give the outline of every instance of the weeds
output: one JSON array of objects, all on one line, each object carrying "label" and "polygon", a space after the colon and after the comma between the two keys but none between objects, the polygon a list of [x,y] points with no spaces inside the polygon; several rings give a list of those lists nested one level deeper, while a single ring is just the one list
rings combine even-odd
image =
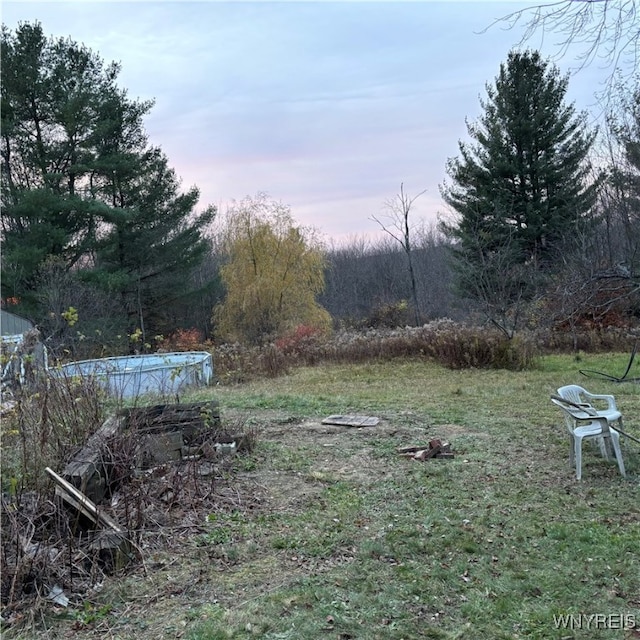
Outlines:
[{"label": "weeds", "polygon": [[[235,440],[233,451],[247,455],[256,447],[257,430],[238,420],[222,428],[215,403],[204,403],[198,414],[198,405],[169,405],[183,425],[181,434],[185,455],[178,460],[148,460],[149,434],[158,428],[148,421],[161,420],[166,405],[122,410],[104,422],[104,397],[91,380],[56,376],[31,388],[19,390],[11,413],[3,421],[3,487],[0,514],[2,522],[2,546],[0,551],[2,623],[16,629],[25,628],[28,634],[35,633],[43,621],[36,616],[51,606],[73,607],[77,626],[93,626],[108,616],[112,608],[90,604],[91,591],[109,576],[139,558],[141,548],[165,547],[167,534],[178,527],[183,533],[200,531],[202,510],[218,513],[241,508],[246,498],[223,493],[233,469],[233,457],[219,456],[213,443]],[[86,483],[82,490],[123,532],[111,538],[81,512],[70,508],[55,491],[44,469],[49,466],[61,471],[78,451],[84,452],[80,464],[89,463],[93,475],[82,476]],[[103,424],[112,426],[97,440],[95,431]],[[87,442],[99,443],[99,448],[83,449]],[[158,455],[166,455],[161,446]]]},{"label": "weeds", "polygon": [[32,386],[18,390],[12,410],[4,416],[2,422],[3,456],[2,491],[14,496],[25,491],[37,491],[49,484],[44,467],[58,467],[66,461],[73,450],[83,445],[87,437],[104,421],[104,396],[94,381],[88,378],[66,377],[40,379]]},{"label": "weeds", "polygon": [[577,338],[556,332],[523,332],[508,340],[501,331],[465,325],[444,319],[432,322],[421,327],[380,328],[349,332],[343,331],[332,336],[302,327],[272,344],[261,347],[245,347],[239,344],[221,345],[215,348],[214,355],[217,377],[221,384],[245,383],[264,377],[274,378],[288,373],[295,367],[328,364],[355,364],[405,358],[418,358],[432,361],[451,369],[499,369],[518,371],[534,368],[541,355],[553,352],[573,352],[576,344],[582,352],[629,351],[636,339],[632,331],[612,328],[599,331],[583,331]]}]

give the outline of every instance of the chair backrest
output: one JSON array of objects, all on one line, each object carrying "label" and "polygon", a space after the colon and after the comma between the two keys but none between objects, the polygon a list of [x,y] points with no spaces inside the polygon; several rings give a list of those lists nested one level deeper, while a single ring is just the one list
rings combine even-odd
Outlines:
[{"label": "chair backrest", "polygon": [[578,404],[586,402],[584,394],[586,394],[586,390],[582,387],[578,385],[566,385],[557,389],[557,395],[565,399]]},{"label": "chair backrest", "polygon": [[565,426],[568,432],[572,434],[577,425],[577,421],[576,419],[569,410],[569,407],[563,403],[559,399],[551,398],[552,402],[559,407],[562,412]]},{"label": "chair backrest", "polygon": [[[592,407],[594,411],[601,415],[605,415],[610,421],[620,420],[621,414],[616,405],[615,398],[612,394],[595,394],[591,393],[579,385],[571,384],[573,385],[566,385],[557,389],[557,396],[574,403]],[[598,406],[594,406],[594,401],[598,402]],[[606,408],[603,404],[606,403]]]}]

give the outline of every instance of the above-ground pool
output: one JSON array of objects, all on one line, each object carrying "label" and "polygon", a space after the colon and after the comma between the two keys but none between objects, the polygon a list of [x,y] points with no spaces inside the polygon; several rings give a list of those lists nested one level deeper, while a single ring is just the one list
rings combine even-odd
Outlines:
[{"label": "above-ground pool", "polygon": [[125,356],[73,362],[63,365],[53,375],[92,377],[110,394],[122,398],[129,398],[148,394],[169,395],[178,393],[189,387],[210,385],[213,378],[213,362],[211,354],[207,352],[177,352],[146,355]]}]

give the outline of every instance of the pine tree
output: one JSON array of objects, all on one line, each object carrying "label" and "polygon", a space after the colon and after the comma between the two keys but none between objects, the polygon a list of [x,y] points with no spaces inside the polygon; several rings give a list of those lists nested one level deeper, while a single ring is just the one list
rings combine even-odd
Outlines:
[{"label": "pine tree", "polygon": [[510,52],[506,63],[502,64],[494,85],[487,85],[487,99],[480,102],[485,112],[476,124],[468,124],[468,132],[475,144],[459,143],[460,156],[449,160],[446,168],[451,182],[442,186],[442,196],[457,215],[455,221],[441,224],[443,231],[455,242],[458,285],[462,293],[484,303],[492,299],[491,307],[509,305],[531,295],[534,282],[532,269],[551,268],[560,246],[568,238],[583,230],[596,197],[597,181],[591,179],[587,158],[596,133],[587,133],[586,114],[576,114],[574,106],[564,103],[569,79],[561,76],[557,68],[542,60],[538,52]]},{"label": "pine tree", "polygon": [[117,84],[119,65],[106,65],[98,55],[69,39],[47,39],[38,23],[20,25],[14,33],[2,28],[2,122],[1,153],[3,225],[2,295],[18,298],[31,317],[46,316],[46,310],[37,308],[39,274],[52,256],[67,270],[75,270],[84,281],[119,299],[130,331],[159,333],[174,327],[163,326],[164,310],[189,294],[189,275],[208,251],[203,232],[215,213],[213,207],[197,213],[198,189],[193,187],[182,193],[180,182],[161,150],[149,145],[142,120],[152,107],[152,102],[131,100]]},{"label": "pine tree", "polygon": [[[3,294],[18,297],[27,303],[32,297],[39,268],[51,256],[59,257],[71,269],[86,255],[92,245],[101,215],[106,208],[100,199],[86,197],[89,186],[98,182],[97,151],[94,143],[95,131],[103,125],[104,105],[116,91],[117,65],[105,66],[100,58],[85,48],[71,41],[46,39],[40,25],[21,24],[14,34],[2,27],[2,126],[1,147],[3,250]],[[148,105],[139,105],[141,114],[148,109]]]},{"label": "pine tree", "polygon": [[140,330],[144,341],[152,334],[165,333],[174,328],[166,323],[167,307],[178,304],[190,294],[187,275],[203,260],[209,246],[202,234],[216,212],[211,206],[200,213],[194,213],[199,196],[198,188],[193,187],[183,194],[180,190],[180,182],[160,149],[152,148],[135,159],[135,173],[130,173],[126,162],[122,171],[113,170],[111,190],[115,193],[114,205],[105,216],[108,230],[95,245],[95,267],[86,271],[85,278],[118,296],[127,315],[130,331]]}]

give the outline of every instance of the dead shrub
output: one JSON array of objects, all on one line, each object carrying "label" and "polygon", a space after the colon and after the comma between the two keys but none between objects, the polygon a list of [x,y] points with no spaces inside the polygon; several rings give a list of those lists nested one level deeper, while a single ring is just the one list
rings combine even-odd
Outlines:
[{"label": "dead shrub", "polygon": [[545,331],[539,331],[534,334],[537,342],[544,351],[550,353],[566,353],[583,352],[587,353],[608,352],[625,352],[630,351],[636,341],[640,340],[640,328],[607,327],[594,329],[582,329],[575,331],[564,331],[556,329]]},{"label": "dead shrub", "polygon": [[371,315],[361,323],[362,326],[370,328],[392,328],[411,325],[415,317],[414,308],[405,300],[401,300],[397,302],[380,304],[373,309]]},{"label": "dead shrub", "polygon": [[439,320],[420,327],[408,327],[392,329],[377,328],[358,331],[344,331],[331,336],[319,333],[307,333],[301,330],[262,348],[244,347],[238,344],[218,346],[214,354],[218,379],[222,383],[238,383],[261,377],[273,377],[286,373],[294,366],[312,366],[322,363],[356,363],[397,358],[417,357],[432,359],[449,368],[496,368],[519,370],[533,367],[538,350],[534,335],[524,334],[508,339],[498,330],[462,325],[449,320]]},{"label": "dead shrub", "polygon": [[86,439],[104,420],[104,393],[92,378],[63,376],[40,377],[34,384],[18,389],[15,394],[12,410],[3,417],[3,459],[2,490],[10,495],[31,490],[36,491],[49,483],[44,470],[48,466],[54,468],[60,466],[73,450],[83,444]]},{"label": "dead shrub", "polygon": [[278,353],[288,362],[292,364],[297,363],[312,366],[318,363],[327,337],[327,332],[319,328],[307,325],[300,325],[290,332],[276,340],[274,346]]},{"label": "dead shrub", "polygon": [[42,608],[66,602],[62,606],[81,603],[81,597],[102,580],[105,574],[98,550],[90,551],[85,547],[81,549],[71,531],[72,520],[61,502],[53,497],[53,492],[43,493],[30,491],[11,498],[3,496],[0,506],[3,532],[2,553],[0,557],[1,595],[3,626],[33,629],[41,623]]},{"label": "dead shrub", "polygon": [[213,354],[216,376],[219,383],[224,384],[239,384],[262,377],[276,377],[287,373],[291,364],[283,353],[272,344],[268,344],[264,346],[245,346],[238,343],[227,343],[215,347]]},{"label": "dead shrub", "polygon": [[[533,367],[537,351],[533,341],[523,336],[517,336],[509,339],[501,331],[484,328],[478,328],[455,325],[444,331],[436,329],[431,334],[431,339],[427,341],[430,353],[437,361],[451,369],[482,368],[516,370],[523,370]],[[428,325],[424,328],[428,331]]]},{"label": "dead shrub", "polygon": [[210,343],[204,341],[202,331],[196,328],[178,329],[167,336],[168,337],[157,336],[156,340],[158,349],[160,347],[163,351],[172,352],[201,351],[208,351],[211,347]]}]

